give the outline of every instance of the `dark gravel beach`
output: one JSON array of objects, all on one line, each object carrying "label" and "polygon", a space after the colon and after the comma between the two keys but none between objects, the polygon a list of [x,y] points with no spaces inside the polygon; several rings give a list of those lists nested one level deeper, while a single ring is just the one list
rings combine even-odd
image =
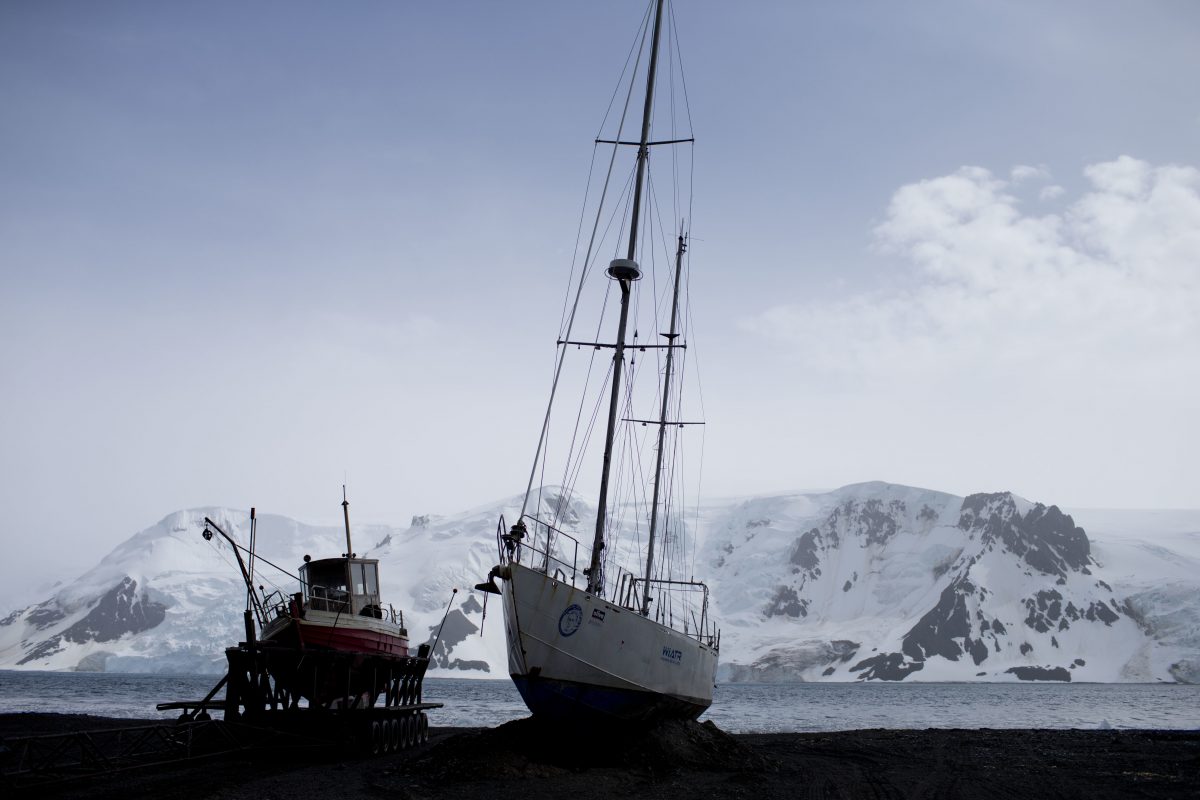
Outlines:
[{"label": "dark gravel beach", "polygon": [[[581,735],[546,729],[524,719],[489,729],[434,729],[429,745],[397,754],[363,759],[330,752],[241,752],[186,764],[160,765],[84,781],[31,787],[18,793],[29,797],[126,797],[320,800],[363,797],[414,800],[442,798],[500,800],[571,796],[582,800],[622,798],[934,798],[1200,798],[1200,731],[1030,730],[871,730],[829,733],[727,735],[710,723],[666,725],[651,734],[610,731]],[[72,715],[0,714],[0,737],[129,726],[139,722]]]}]

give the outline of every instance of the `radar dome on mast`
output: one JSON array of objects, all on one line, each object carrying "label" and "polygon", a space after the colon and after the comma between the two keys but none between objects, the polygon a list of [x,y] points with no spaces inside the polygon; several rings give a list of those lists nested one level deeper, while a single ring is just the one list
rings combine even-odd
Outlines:
[{"label": "radar dome on mast", "polygon": [[640,280],[642,274],[639,265],[635,260],[626,258],[619,258],[611,261],[606,273],[612,278],[618,280],[626,280],[635,281]]}]

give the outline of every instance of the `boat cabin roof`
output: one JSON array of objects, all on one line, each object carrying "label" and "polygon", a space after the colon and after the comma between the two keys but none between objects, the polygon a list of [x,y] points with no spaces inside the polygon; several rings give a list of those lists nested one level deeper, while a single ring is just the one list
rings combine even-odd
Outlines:
[{"label": "boat cabin roof", "polygon": [[378,564],[378,559],[352,558],[339,557],[337,558],[317,559],[306,562],[304,567],[316,567],[323,570],[329,565],[364,564]]}]

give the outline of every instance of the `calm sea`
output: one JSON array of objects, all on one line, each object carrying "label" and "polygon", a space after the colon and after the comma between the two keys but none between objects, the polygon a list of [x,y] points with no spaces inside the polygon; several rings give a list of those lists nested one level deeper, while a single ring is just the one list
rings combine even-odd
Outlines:
[{"label": "calm sea", "polygon": [[[811,683],[807,684],[722,684],[716,689],[714,703],[705,716],[729,732],[788,732],[845,730],[869,728],[1200,728],[1200,686],[1161,684],[847,684]],[[175,712],[155,712],[156,702],[202,698],[217,680],[214,676],[110,674],[0,671],[0,713],[36,711],[137,718],[172,717]],[[527,715],[513,684],[505,680],[427,679],[425,683],[425,701],[445,703],[445,707],[430,714],[433,725],[459,727],[492,726]]]}]

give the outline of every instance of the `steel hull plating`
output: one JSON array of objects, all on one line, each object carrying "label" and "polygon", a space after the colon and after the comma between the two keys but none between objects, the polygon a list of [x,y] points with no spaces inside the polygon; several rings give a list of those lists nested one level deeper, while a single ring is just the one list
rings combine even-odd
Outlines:
[{"label": "steel hull plating", "polygon": [[279,617],[267,626],[263,633],[263,640],[282,643],[295,647],[310,647],[354,653],[403,658],[409,655],[408,641],[394,624],[370,617],[339,615],[334,613],[309,609],[303,618]]},{"label": "steel hull plating", "polygon": [[583,715],[642,721],[670,718],[696,719],[711,703],[717,662],[717,650],[687,635],[520,564],[510,563],[505,569],[502,589],[510,674],[534,716],[553,718],[573,718]]}]

